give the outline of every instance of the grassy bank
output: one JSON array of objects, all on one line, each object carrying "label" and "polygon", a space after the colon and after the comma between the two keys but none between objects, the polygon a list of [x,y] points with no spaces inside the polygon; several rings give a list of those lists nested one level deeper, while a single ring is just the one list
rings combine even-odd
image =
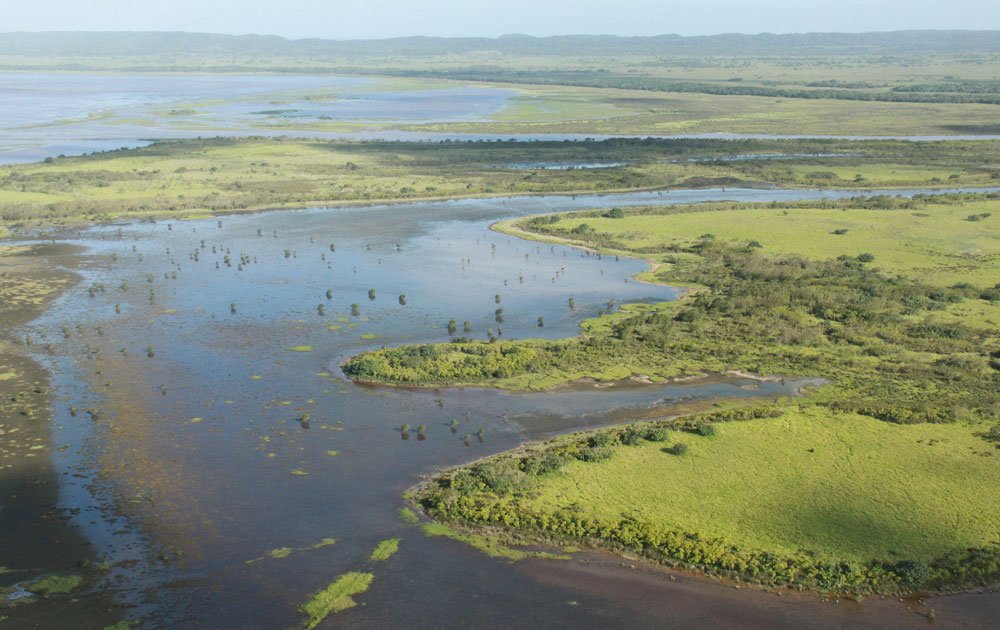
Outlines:
[{"label": "grassy bank", "polygon": [[555,442],[446,474],[424,487],[420,498],[427,512],[450,522],[501,527],[544,537],[575,539],[750,581],[856,593],[958,588],[1000,580],[1000,516],[987,481],[999,474],[996,445],[1000,427],[1000,290],[996,285],[998,198],[968,195],[905,200],[881,198],[800,204],[721,204],[576,213],[524,218],[502,225],[501,229],[600,251],[644,256],[657,265],[647,279],[704,288],[683,302],[631,306],[584,324],[580,338],[559,341],[467,342],[384,349],[350,359],[344,370],[369,380],[411,384],[471,383],[521,388],[582,378],[616,379],[640,374],[658,379],[739,369],[760,374],[822,376],[831,382],[799,403],[781,405],[761,413],[738,409],[659,428],[684,431],[648,436],[615,429]]},{"label": "grassy bank", "polygon": [[[614,140],[599,142],[354,143],[279,139],[209,139],[158,143],[150,147],[71,158],[54,158],[43,163],[0,167],[0,225],[81,220],[105,220],[117,217],[181,217],[242,210],[326,204],[569,192],[596,193],[622,190],[771,185],[803,187],[848,188],[990,186],[1000,182],[1000,170],[991,165],[1000,161],[1000,142],[987,141],[920,144],[903,142],[646,140]],[[618,165],[612,168],[551,168],[593,164]],[[731,154],[760,157],[726,162]]]}]

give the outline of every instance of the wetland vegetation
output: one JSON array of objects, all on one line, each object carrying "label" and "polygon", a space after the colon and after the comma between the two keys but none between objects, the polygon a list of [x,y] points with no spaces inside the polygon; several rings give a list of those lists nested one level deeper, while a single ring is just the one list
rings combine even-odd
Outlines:
[{"label": "wetland vegetation", "polygon": [[[905,624],[922,602],[840,610],[807,596],[779,599],[747,589],[735,596],[683,574],[677,591],[659,570],[634,604],[623,591],[646,569],[587,552],[599,550],[757,586],[862,596],[944,593],[1000,583],[1000,193],[1000,147],[998,118],[997,33],[862,36],[409,40],[349,43],[166,35],[21,34],[0,39],[0,68],[81,84],[99,76],[133,97],[166,75],[104,76],[85,71],[214,72],[170,77],[185,97],[53,118],[15,110],[15,130],[36,142],[79,131],[117,139],[148,130],[149,145],[65,158],[58,143],[41,149],[47,160],[0,167],[0,269],[0,509],[0,624],[103,627],[201,625],[290,627],[404,625],[418,619],[508,626],[513,612],[529,611],[536,626],[615,624],[668,627],[715,614],[779,626]],[[956,602],[956,622],[995,618],[996,597],[976,606]],[[240,94],[230,97],[196,85],[223,73]],[[778,136],[944,135],[929,141]],[[729,138],[605,137],[715,133]]]},{"label": "wetland vegetation", "polygon": [[[621,190],[761,186],[874,189],[895,187],[922,188],[988,186],[1000,184],[1000,141],[919,143],[900,141],[772,140],[686,140],[618,139],[584,142],[480,142],[396,143],[262,139],[193,140],[162,142],[144,148],[53,160],[48,163],[0,167],[0,225],[106,220],[117,218],[200,217],[210,213],[328,203],[356,203],[443,198],[558,193],[601,193]],[[608,161],[623,164],[615,168],[547,169],[523,170],[521,163],[593,163]]]},{"label": "wetland vegetation", "polygon": [[[644,279],[693,287],[692,296],[679,302],[632,306],[583,324],[580,338],[552,341],[466,342],[381,349],[348,360],[344,372],[366,380],[412,384],[488,384],[516,388],[548,387],[585,378],[609,381],[638,376],[659,380],[738,370],[768,376],[821,376],[830,382],[799,401],[757,412],[739,409],[666,425],[708,438],[671,438],[673,449],[663,449],[659,435],[641,449],[649,433],[614,430],[545,445],[532,457],[504,456],[444,475],[422,488],[418,499],[430,514],[451,521],[609,544],[658,559],[763,582],[849,592],[888,592],[989,584],[1000,577],[996,511],[981,511],[996,471],[996,446],[988,437],[1000,429],[1000,308],[995,295],[999,254],[994,233],[967,219],[999,207],[995,194],[913,198],[872,198],[800,204],[720,204],[599,211],[518,219],[498,226],[500,230],[578,245],[607,254],[640,254],[656,264]],[[776,498],[755,517],[732,500],[732,479],[712,478],[756,470],[746,459],[754,453],[761,467],[743,496]],[[715,436],[715,424],[735,419],[754,421],[721,428]],[[732,508],[728,527],[719,511],[721,504]],[[846,491],[844,473],[858,486]]]}]

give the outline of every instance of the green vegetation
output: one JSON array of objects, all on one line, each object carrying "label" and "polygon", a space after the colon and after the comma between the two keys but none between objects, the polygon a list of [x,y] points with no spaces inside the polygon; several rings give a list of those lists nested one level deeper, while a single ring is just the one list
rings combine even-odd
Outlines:
[{"label": "green vegetation", "polygon": [[[46,163],[0,167],[0,223],[9,225],[34,221],[52,222],[70,219],[104,220],[120,216],[203,216],[207,213],[328,203],[351,203],[441,197],[624,190],[681,187],[773,185],[847,188],[975,186],[997,185],[1000,141],[929,143],[878,141],[778,140],[654,140],[622,139],[594,142],[349,143],[279,139],[209,139],[158,143],[146,148],[59,159]],[[621,163],[620,167],[597,169],[544,169],[548,163],[565,164]],[[734,153],[762,159],[725,160]]]},{"label": "green vegetation", "polygon": [[305,603],[300,606],[299,610],[310,617],[303,626],[308,630],[316,627],[328,616],[355,606],[354,596],[367,591],[374,579],[374,575],[370,573],[350,572],[342,575],[324,589],[317,592]]},{"label": "green vegetation", "polygon": [[[1000,252],[992,217],[1000,204],[998,195],[956,195],[908,200],[883,197],[798,204],[713,204],[590,212],[522,218],[498,229],[602,251],[647,256],[656,266],[644,279],[697,288],[682,302],[626,306],[620,312],[583,323],[581,337],[558,341],[468,342],[385,349],[351,358],[344,370],[371,380],[417,384],[490,384],[516,388],[544,387],[585,377],[609,380],[644,374],[656,380],[734,370],[773,375],[824,377],[830,384],[807,394],[803,402],[733,409],[669,423],[600,431],[493,459],[445,474],[421,489],[418,499],[430,516],[464,525],[501,526],[517,533],[590,542],[743,579],[831,591],[894,592],[985,584],[1000,579],[1000,520],[992,488],[1000,471],[991,437],[1000,425],[1000,316],[995,273]],[[991,216],[968,222],[969,214]]]},{"label": "green vegetation", "polygon": [[82,576],[74,574],[72,575],[58,575],[52,574],[44,577],[30,584],[27,588],[32,593],[45,596],[57,594],[67,594],[78,588],[82,584],[83,580]]},{"label": "green vegetation", "polygon": [[425,535],[445,537],[462,542],[471,546],[491,557],[513,561],[523,560],[529,558],[560,559],[568,559],[568,556],[546,552],[530,551],[514,548],[500,541],[497,537],[461,531],[440,523],[426,523],[421,527]]},{"label": "green vegetation", "polygon": [[[711,413],[679,420],[654,422],[561,437],[448,472],[418,489],[418,500],[432,517],[469,526],[497,527],[557,544],[580,542],[641,555],[666,564],[701,569],[720,576],[766,584],[863,594],[988,585],[1000,578],[1000,544],[996,509],[1000,476],[995,449],[968,424],[897,426],[857,414],[834,412],[820,405],[780,403]],[[706,423],[718,428],[716,436],[699,435],[699,427]]]},{"label": "green vegetation", "polygon": [[371,561],[379,562],[387,560],[398,551],[400,539],[398,538],[392,538],[380,542],[373,551],[370,557]]},{"label": "green vegetation", "polygon": [[308,551],[322,548],[336,544],[335,538],[324,538],[323,540],[307,547],[294,548],[286,547],[281,547],[273,549],[268,552],[264,556],[245,561],[248,565],[257,563],[268,558],[275,559],[283,559],[288,557],[294,553]]}]

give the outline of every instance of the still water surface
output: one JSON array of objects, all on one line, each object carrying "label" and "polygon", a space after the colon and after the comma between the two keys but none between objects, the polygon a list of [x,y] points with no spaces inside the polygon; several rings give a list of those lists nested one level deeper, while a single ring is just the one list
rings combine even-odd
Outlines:
[{"label": "still water surface", "polygon": [[[718,199],[787,200],[856,195],[852,191],[705,190],[596,196],[497,199],[273,212],[188,222],[131,223],[90,228],[65,239],[88,248],[77,257],[86,279],[27,329],[55,345],[55,354],[39,357],[51,368],[57,400],[53,445],[63,478],[62,503],[114,567],[103,585],[154,626],[290,628],[302,620],[296,606],[344,571],[373,571],[376,581],[358,606],[331,619],[330,627],[486,627],[677,626],[710,621],[730,627],[882,627],[912,622],[915,615],[900,603],[839,604],[736,590],[689,576],[672,580],[662,571],[623,567],[616,558],[583,555],[572,561],[501,562],[454,541],[430,538],[399,520],[402,492],[427,473],[564,431],[668,412],[671,404],[692,400],[792,394],[802,384],[713,378],[681,384],[513,394],[485,389],[404,390],[356,385],[340,377],[341,359],[370,347],[447,339],[447,320],[469,321],[476,338],[495,328],[495,294],[502,296],[504,338],[567,337],[611,299],[618,303],[676,299],[677,290],[631,280],[646,264],[517,240],[488,230],[493,221],[523,214],[614,205],[691,202]],[[997,613],[995,597],[941,600],[934,606],[976,624]],[[375,565],[366,559],[375,545],[386,537],[402,537],[399,554]],[[426,440],[401,439],[400,424],[427,425]],[[300,550],[281,560],[263,556],[280,546]],[[483,428],[485,440],[466,446],[462,437]],[[308,550],[327,537],[337,544]],[[447,425],[453,417],[462,423],[456,434]]]}]

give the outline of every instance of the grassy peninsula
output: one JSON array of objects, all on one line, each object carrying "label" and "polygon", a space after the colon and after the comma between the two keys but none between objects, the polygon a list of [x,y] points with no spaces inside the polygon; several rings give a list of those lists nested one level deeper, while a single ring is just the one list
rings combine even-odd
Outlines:
[{"label": "grassy peninsula", "polygon": [[585,377],[607,380],[642,375],[658,380],[734,369],[766,375],[822,376],[831,383],[803,398],[760,406],[729,408],[695,417],[563,437],[444,474],[420,488],[418,499],[429,514],[454,524],[499,527],[518,535],[584,542],[741,579],[829,591],[878,593],[960,588],[1000,579],[1000,518],[990,480],[1000,473],[1000,280],[997,276],[1000,199],[995,195],[955,195],[907,200],[884,197],[796,204],[727,204],[625,209],[531,217],[501,224],[498,229],[603,252],[644,256],[657,266],[645,279],[701,289],[680,302],[631,306],[584,324],[579,338],[554,341],[461,342],[378,350],[348,360],[344,371],[364,380],[411,384],[475,384],[519,388],[545,387]]}]

